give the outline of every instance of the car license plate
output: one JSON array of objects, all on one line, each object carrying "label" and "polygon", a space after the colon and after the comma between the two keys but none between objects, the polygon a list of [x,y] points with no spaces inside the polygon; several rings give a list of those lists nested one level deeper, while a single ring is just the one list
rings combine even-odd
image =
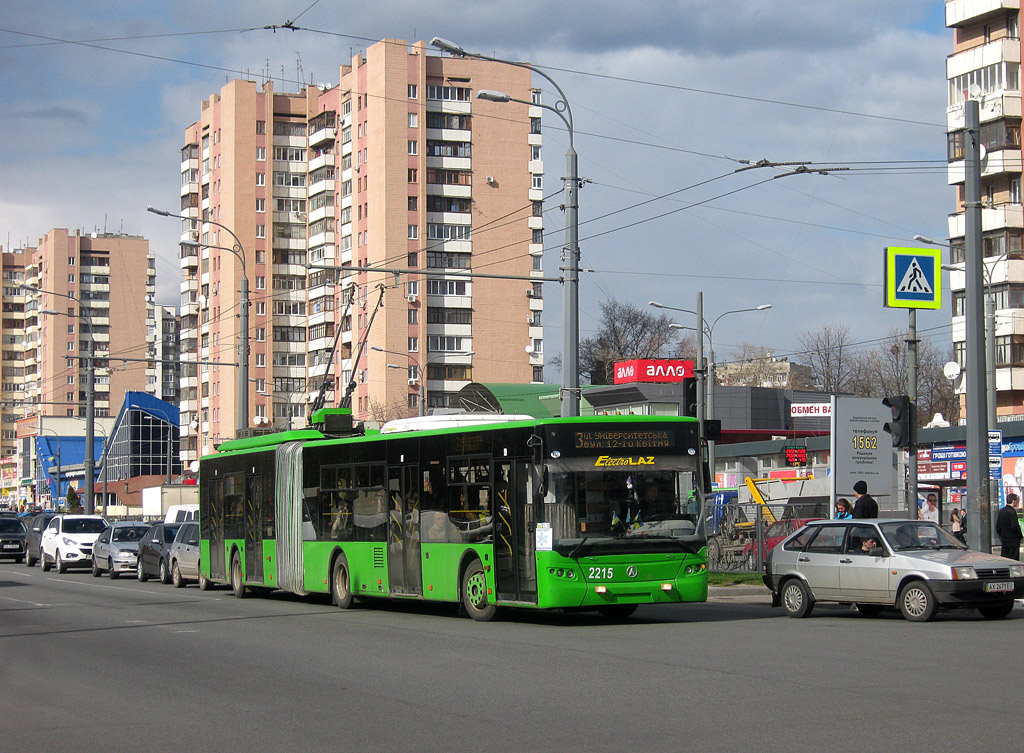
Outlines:
[{"label": "car license plate", "polygon": [[989,582],[991,583],[986,583],[984,588],[985,592],[1011,592],[1014,588],[1014,584],[1011,582]]},{"label": "car license plate", "polygon": [[18,549],[21,547],[17,544],[4,544],[2,549]]}]

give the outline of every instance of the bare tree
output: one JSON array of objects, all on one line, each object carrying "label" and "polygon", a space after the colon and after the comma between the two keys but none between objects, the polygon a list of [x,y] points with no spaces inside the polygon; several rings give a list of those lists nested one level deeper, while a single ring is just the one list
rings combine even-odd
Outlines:
[{"label": "bare tree", "polygon": [[675,330],[669,327],[672,321],[668,316],[650,313],[629,303],[612,300],[601,303],[601,322],[597,335],[580,341],[579,368],[580,376],[595,384],[605,384],[612,381],[613,365],[615,361],[663,357],[669,353],[676,340]]},{"label": "bare tree", "polygon": [[392,420],[409,417],[410,413],[410,409],[402,400],[397,399],[388,404],[382,402],[371,398],[369,402],[369,415],[372,420],[382,423]]},{"label": "bare tree", "polygon": [[826,324],[821,329],[807,332],[800,336],[799,341],[805,353],[805,360],[811,369],[811,382],[814,387],[828,393],[852,392],[859,368],[859,357],[850,346],[850,331],[847,326]]}]

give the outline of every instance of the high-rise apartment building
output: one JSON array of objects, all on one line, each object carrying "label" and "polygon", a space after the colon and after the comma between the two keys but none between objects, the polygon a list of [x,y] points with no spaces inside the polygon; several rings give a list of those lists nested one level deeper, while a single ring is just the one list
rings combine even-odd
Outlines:
[{"label": "high-rise apartment building", "polygon": [[25,273],[34,249],[21,249],[11,251],[3,250],[0,256],[2,267],[2,301],[3,305],[2,324],[2,350],[0,390],[0,457],[9,457],[17,454],[17,422],[25,413],[19,408],[25,401],[26,378],[25,291],[21,286],[25,283]]},{"label": "high-rise apartment building", "polygon": [[[499,63],[427,55],[426,44],[385,39],[341,66],[338,86],[308,87],[299,93],[276,93],[272,82],[233,81],[203,103],[200,119],[186,130],[181,164],[181,264],[183,272],[181,312],[183,458],[190,461],[241,430],[235,419],[240,288],[243,273],[248,281],[249,409],[253,427],[300,428],[324,384],[327,405],[339,405],[349,392],[356,419],[386,419],[448,408],[456,392],[471,381],[543,382],[542,285],[530,279],[542,276],[544,187],[539,106],[475,100],[477,90],[499,90],[526,102],[538,102],[529,72]],[[519,278],[473,277],[467,272]]]},{"label": "high-rise apartment building", "polygon": [[[19,290],[24,295],[11,299],[24,307],[24,384],[19,415],[86,416],[86,394],[92,389],[95,415],[104,418],[119,411],[125,393],[145,383],[138,369],[127,368],[132,359],[143,359],[152,352],[153,298],[155,290],[155,257],[149,253],[149,243],[143,237],[108,233],[84,234],[56,228],[46,234],[35,249],[25,250],[24,283],[34,290]],[[87,360],[91,354],[94,365],[94,384],[87,384]],[[5,352],[4,367],[9,363]]]},{"label": "high-rise apartment building", "polygon": [[172,404],[177,404],[179,391],[180,365],[178,358],[180,323],[176,306],[156,305],[153,312],[155,318],[148,335],[151,339],[151,350],[152,360],[151,373],[147,370],[147,379],[146,392]]},{"label": "high-rise apartment building", "polygon": [[1020,19],[1020,0],[946,0],[946,26],[954,30],[954,51],[947,59],[948,101],[947,111],[949,184],[956,187],[957,210],[949,216],[951,263],[962,266],[950,276],[953,311],[952,337],[955,356],[962,368],[965,364],[965,276],[962,265],[965,259],[964,162],[964,102],[968,97],[980,100],[981,139],[986,154],[982,164],[982,222],[985,286],[995,303],[995,334],[997,413],[1000,417],[1024,416],[1024,319],[1020,315],[1024,309],[1024,213],[1021,194],[1022,167],[1020,65],[1021,60]]}]

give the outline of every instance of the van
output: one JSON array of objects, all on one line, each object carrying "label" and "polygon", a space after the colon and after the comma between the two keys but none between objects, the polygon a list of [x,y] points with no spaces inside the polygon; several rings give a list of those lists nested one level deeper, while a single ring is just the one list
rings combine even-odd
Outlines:
[{"label": "van", "polygon": [[179,505],[172,505],[167,509],[163,523],[177,523],[194,521],[198,521],[199,504],[181,504]]}]

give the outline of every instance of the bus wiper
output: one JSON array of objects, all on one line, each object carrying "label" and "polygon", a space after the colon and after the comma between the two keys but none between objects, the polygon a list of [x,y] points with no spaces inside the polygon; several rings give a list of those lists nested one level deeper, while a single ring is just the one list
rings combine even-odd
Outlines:
[{"label": "bus wiper", "polygon": [[575,558],[589,538],[589,536],[584,536],[582,540],[567,554],[567,558]]}]

